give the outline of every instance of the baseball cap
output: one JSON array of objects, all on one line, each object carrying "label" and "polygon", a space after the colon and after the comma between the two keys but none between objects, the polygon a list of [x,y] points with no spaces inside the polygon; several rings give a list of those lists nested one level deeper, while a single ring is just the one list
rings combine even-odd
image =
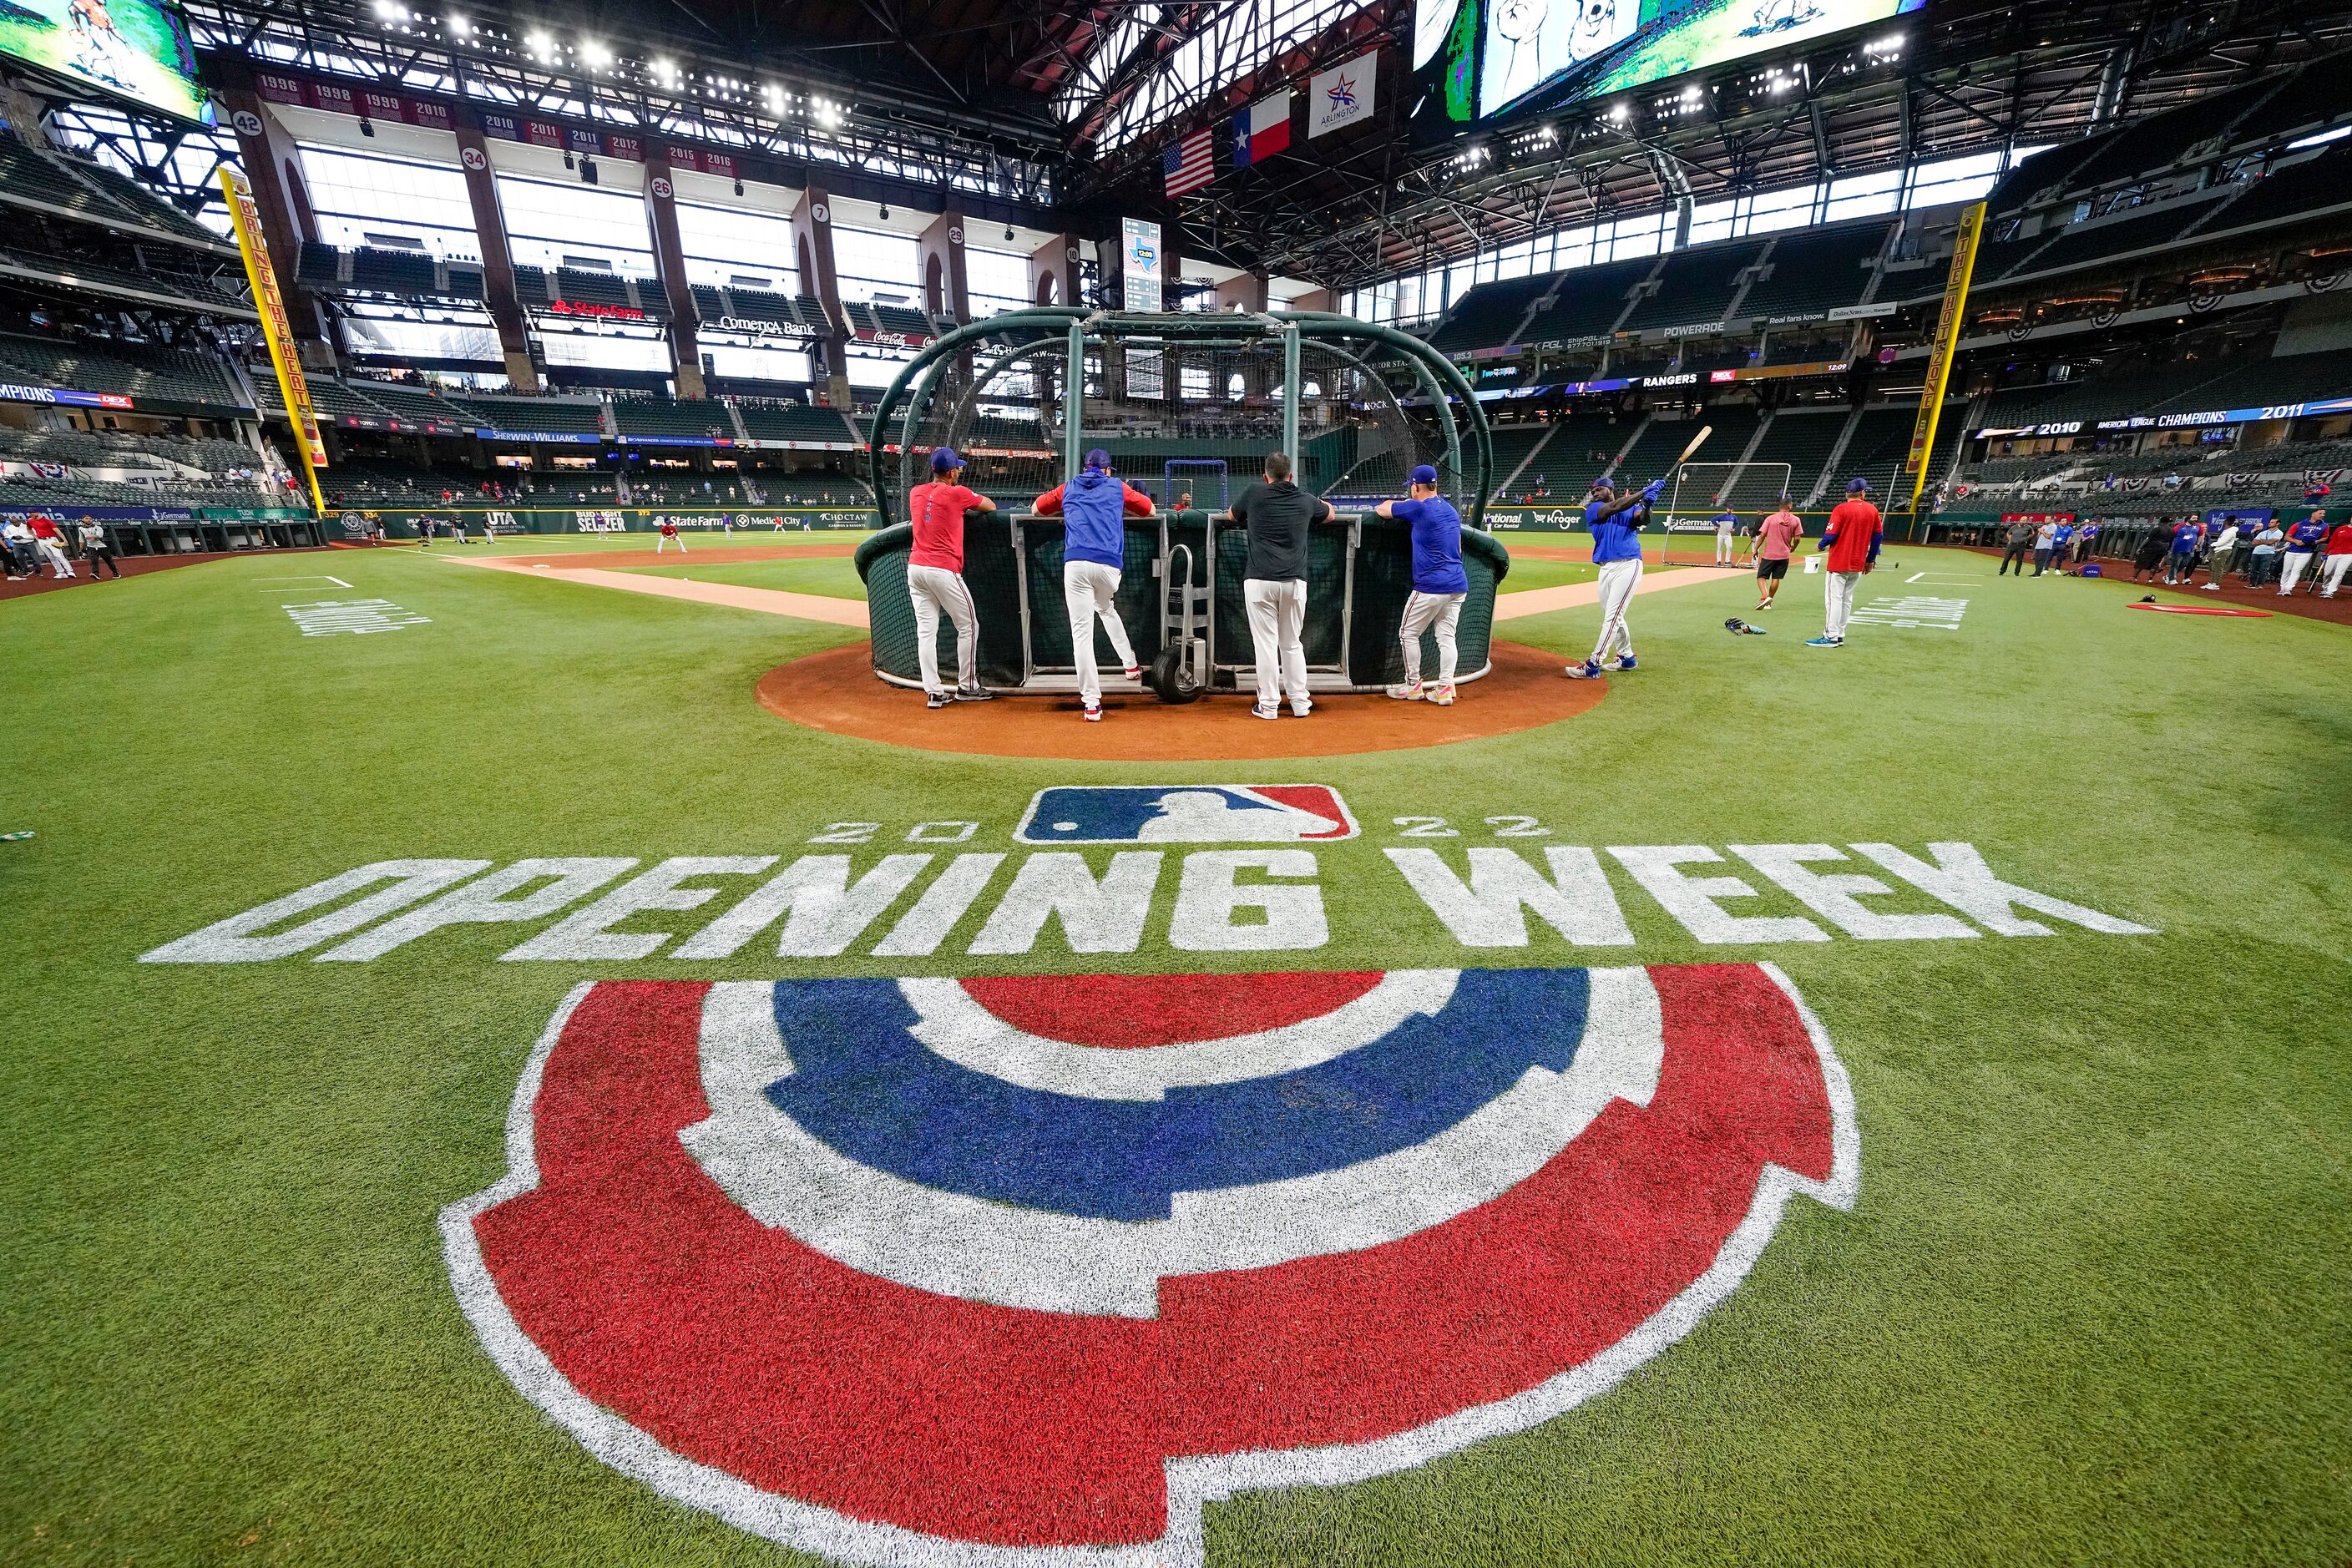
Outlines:
[{"label": "baseball cap", "polygon": [[1110,459],[1107,450],[1100,448],[1093,448],[1085,453],[1084,463],[1085,468],[1108,471],[1110,466]]},{"label": "baseball cap", "polygon": [[1595,479],[1591,483],[1591,489],[1596,490],[1606,489],[1613,489],[1614,486],[1612,477],[1605,474]]},{"label": "baseball cap", "polygon": [[952,448],[943,447],[934,450],[931,458],[931,468],[934,472],[946,472],[964,466],[963,460]]},{"label": "baseball cap", "polygon": [[1411,468],[1408,480],[1412,484],[1436,485],[1438,479],[1437,472],[1433,465],[1423,464]]},{"label": "baseball cap", "polygon": [[1849,480],[1846,488],[1849,494],[1864,494],[1870,488],[1865,479],[1857,477]]}]

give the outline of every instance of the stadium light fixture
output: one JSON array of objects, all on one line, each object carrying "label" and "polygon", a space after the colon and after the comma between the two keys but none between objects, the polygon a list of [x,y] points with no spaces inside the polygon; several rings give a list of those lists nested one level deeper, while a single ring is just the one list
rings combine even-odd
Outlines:
[{"label": "stadium light fixture", "polygon": [[373,9],[375,16],[379,20],[388,24],[396,24],[405,21],[408,15],[404,6],[393,0],[375,0]]},{"label": "stadium light fixture", "polygon": [[526,47],[533,57],[544,62],[553,58],[555,47],[551,36],[542,30],[533,30],[526,36]]},{"label": "stadium light fixture", "polygon": [[455,37],[466,37],[471,30],[471,24],[461,15],[452,13],[446,16],[443,20],[443,26],[446,32]]},{"label": "stadium light fixture", "polygon": [[1622,123],[1630,119],[1630,110],[1627,104],[1621,102],[1612,108],[1610,118],[1614,121]]},{"label": "stadium light fixture", "polygon": [[614,63],[614,56],[608,48],[596,40],[582,39],[576,50],[582,62],[592,71],[598,71],[608,68]]}]

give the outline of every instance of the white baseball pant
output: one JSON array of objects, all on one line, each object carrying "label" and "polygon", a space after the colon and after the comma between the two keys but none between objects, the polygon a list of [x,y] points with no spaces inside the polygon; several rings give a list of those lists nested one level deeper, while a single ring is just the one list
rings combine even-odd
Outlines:
[{"label": "white baseball pant", "polygon": [[683,536],[664,535],[657,540],[656,548],[656,555],[674,543],[682,554],[688,552]]},{"label": "white baseball pant", "polygon": [[1303,579],[1246,579],[1243,587],[1255,652],[1257,705],[1263,708],[1277,708],[1286,690],[1296,713],[1304,714],[1310,707],[1302,637],[1307,589]]},{"label": "white baseball pant", "polygon": [[1121,580],[1121,569],[1093,562],[1066,561],[1062,573],[1080,693],[1085,706],[1091,709],[1100,705],[1100,687],[1093,625],[1098,617],[1124,669],[1136,665],[1131,641],[1116,607],[1115,597]]},{"label": "white baseball pant", "polygon": [[2326,557],[2323,569],[2322,597],[2334,597],[2343,584],[2347,569],[2352,569],[2352,554],[2336,554]]},{"label": "white baseball pant", "polygon": [[1855,591],[1862,574],[1858,572],[1832,572],[1827,574],[1825,587],[1825,637],[1843,639],[1852,613]]},{"label": "white baseball pant", "polygon": [[1624,657],[1633,657],[1633,651],[1627,622],[1627,609],[1643,574],[1643,563],[1638,557],[1603,563],[1598,568],[1599,602],[1602,614],[1601,632],[1591,658],[1593,663],[1605,662],[1620,647]]},{"label": "white baseball pant", "polygon": [[1410,594],[1402,615],[1400,634],[1404,681],[1409,684],[1418,681],[1421,674],[1421,640],[1423,631],[1433,631],[1438,652],[1438,685],[1453,686],[1457,666],[1457,625],[1466,594],[1427,594],[1415,590]]},{"label": "white baseball pant", "polygon": [[70,578],[76,575],[69,558],[58,544],[47,539],[38,539],[39,549],[58,578]]},{"label": "white baseball pant", "polygon": [[1728,529],[1717,529],[1716,535],[1716,560],[1717,564],[1729,564],[1733,560],[1733,534]]},{"label": "white baseball pant", "polygon": [[943,691],[939,670],[937,642],[940,616],[943,611],[955,629],[958,662],[958,684],[961,687],[976,687],[977,619],[970,593],[961,574],[942,568],[908,565],[908,583],[917,625],[920,674],[927,693]]},{"label": "white baseball pant", "polygon": [[2315,560],[2314,553],[2307,552],[2287,552],[2284,558],[2279,593],[2282,596],[2292,595],[2304,573]]}]

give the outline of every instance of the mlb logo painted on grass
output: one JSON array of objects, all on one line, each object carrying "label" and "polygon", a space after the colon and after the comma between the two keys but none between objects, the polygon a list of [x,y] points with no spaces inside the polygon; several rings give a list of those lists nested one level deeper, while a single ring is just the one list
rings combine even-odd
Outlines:
[{"label": "mlb logo painted on grass", "polygon": [[1063,786],[1043,790],[1034,798],[1014,833],[1017,842],[1036,845],[1156,843],[1294,843],[1352,838],[1359,833],[1359,825],[1336,790],[1321,784],[1254,785]]},{"label": "mlb logo painted on grass", "polygon": [[455,1290],[484,1346],[520,1391],[604,1461],[750,1532],[835,1557],[870,1563],[1198,1564],[1203,1502],[1248,1489],[1347,1482],[1410,1467],[1570,1410],[1676,1342],[1745,1279],[1794,1194],[1848,1209],[1858,1189],[1859,1142],[1847,1080],[1817,1022],[1777,969],[1724,965],[1183,976],[592,984],[567,997],[524,1069],[507,1123],[508,1175],[441,1216]]}]

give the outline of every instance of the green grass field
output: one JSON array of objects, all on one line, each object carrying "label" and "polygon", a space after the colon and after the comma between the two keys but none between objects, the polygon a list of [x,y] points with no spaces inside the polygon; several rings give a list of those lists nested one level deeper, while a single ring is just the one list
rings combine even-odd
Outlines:
[{"label": "green grass field", "polygon": [[[1860,1136],[1860,1195],[1850,1214],[1798,1198],[1744,1284],[1680,1342],[1570,1413],[1378,1479],[1242,1494],[1206,1507],[1209,1563],[2339,1563],[2352,1554],[2352,957],[2344,945],[2352,865],[2352,635],[2299,618],[2211,619],[2134,613],[2119,583],[1995,581],[1983,557],[1904,549],[1862,594],[1966,600],[1958,626],[1859,625],[1843,651],[1811,651],[1822,580],[1792,577],[1763,638],[1721,630],[1754,601],[1744,581],[1688,587],[1634,602],[1641,667],[1580,719],[1455,747],[1271,763],[1019,762],[900,749],[794,728],[751,700],[762,672],[854,632],[373,550],[232,560],[0,604],[0,656],[21,678],[0,738],[1,827],[39,834],[0,847],[13,988],[0,1134],[11,1275],[0,1315],[0,1560],[37,1563],[757,1564],[810,1560],[666,1498],[584,1452],[499,1374],[452,1297],[436,1215],[498,1178],[516,1080],[556,1005],[579,981],[1774,962],[1803,993],[1850,1071]],[[1329,941],[1307,952],[1200,952],[1173,945],[1167,875],[1135,952],[1074,954],[1055,925],[1025,953],[970,954],[985,899],[930,957],[875,957],[876,925],[839,957],[500,963],[545,920],[440,929],[370,963],[140,963],[150,949],[353,867],[387,858],[797,855],[836,823],[879,825],[849,856],[861,875],[921,822],[977,820],[970,848],[1003,850],[1034,792],[1052,784],[1276,782],[1332,785],[1364,832],[1314,849]],[[1706,944],[1602,856],[1637,946],[1595,955],[1540,925],[1526,948],[1467,951],[1403,888],[1384,849],[1545,846],[1850,844],[1970,842],[2002,878],[2154,930],[1959,940]],[[304,636],[286,607],[368,597],[425,618],[377,635]],[[840,594],[846,560],[706,569],[710,578]],[[1591,607],[1512,622],[1511,638],[1580,655],[1598,624]],[[1758,896],[1727,900],[1743,918],[1808,910],[1737,860]],[[689,932],[753,880],[698,913],[638,914],[624,931]],[[1438,818],[1457,837],[1409,839],[1398,818]],[[499,551],[610,546],[533,537]],[[1875,908],[1941,910],[1909,889]],[[1530,562],[1513,587],[1573,571]],[[1495,838],[1516,817],[1548,837]]]}]

